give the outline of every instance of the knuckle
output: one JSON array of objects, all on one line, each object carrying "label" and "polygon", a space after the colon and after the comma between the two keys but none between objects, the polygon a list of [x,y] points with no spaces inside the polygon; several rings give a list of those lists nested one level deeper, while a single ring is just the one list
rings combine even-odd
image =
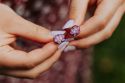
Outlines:
[{"label": "knuckle", "polygon": [[111,37],[112,36],[112,32],[110,31],[109,31],[105,33],[105,39],[107,39]]},{"label": "knuckle", "polygon": [[103,19],[103,20],[100,21],[100,26],[104,28],[106,25],[107,21]]},{"label": "knuckle", "polygon": [[103,28],[105,27],[107,23],[107,19],[106,19],[103,17],[99,17],[95,16],[95,18],[97,21],[100,27]]},{"label": "knuckle", "polygon": [[28,63],[25,63],[24,67],[27,69],[31,69],[35,67],[36,64],[31,62],[26,62]]}]

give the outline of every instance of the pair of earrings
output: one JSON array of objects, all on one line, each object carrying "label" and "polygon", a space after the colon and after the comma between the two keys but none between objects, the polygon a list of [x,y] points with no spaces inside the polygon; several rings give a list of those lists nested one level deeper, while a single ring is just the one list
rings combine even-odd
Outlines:
[{"label": "pair of earrings", "polygon": [[76,26],[74,20],[69,20],[63,27],[63,31],[52,31],[51,34],[52,34],[54,38],[53,39],[55,43],[59,44],[59,48],[60,47],[65,44],[68,44],[70,41],[75,40],[76,36],[80,33],[80,28],[77,24]]}]

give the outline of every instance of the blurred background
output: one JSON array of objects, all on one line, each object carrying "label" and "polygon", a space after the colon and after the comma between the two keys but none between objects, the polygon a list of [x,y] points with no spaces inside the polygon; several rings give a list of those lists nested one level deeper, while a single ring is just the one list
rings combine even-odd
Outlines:
[{"label": "blurred background", "polygon": [[94,83],[125,83],[125,14],[123,18],[122,18],[121,22],[118,27],[116,31],[114,33],[111,38],[95,46],[94,50],[93,61],[94,59],[93,64],[93,77]]},{"label": "blurred background", "polygon": [[[91,49],[91,48],[84,51],[82,53],[76,52],[75,58],[69,57],[66,60],[71,60],[70,62],[72,63],[69,64],[76,64],[69,67],[73,68],[72,69],[78,66],[74,66],[77,65],[82,62],[80,58],[80,56],[76,56],[77,54],[81,54],[89,56],[88,51],[91,55],[92,53],[92,60],[90,56],[89,59],[90,57],[91,61],[89,61],[85,59],[85,64],[80,65],[81,68],[82,66],[84,67],[80,69],[80,72],[78,68],[78,72],[81,73],[82,74],[73,74],[74,75],[76,75],[78,82],[74,81],[75,78],[70,78],[68,75],[68,78],[63,75],[64,72],[67,76],[66,72],[67,73],[69,73],[72,71],[68,70],[68,72],[63,64],[67,65],[66,64],[65,59],[61,59],[63,60],[57,62],[57,64],[53,67],[56,69],[48,72],[56,72],[54,73],[48,74],[44,74],[44,75],[38,78],[33,81],[25,79],[18,79],[18,80],[15,78],[4,76],[0,76],[0,83],[51,83],[53,78],[53,82],[54,83],[100,83],[125,83],[125,16],[124,16],[116,31],[114,33],[111,38],[95,46],[94,49]],[[69,0],[0,0],[2,3],[6,4],[12,8],[18,14],[26,19],[31,21],[39,25],[45,26],[46,27],[51,30],[56,30],[60,29],[59,27],[63,25],[66,21],[67,20],[68,6]],[[29,41],[19,37],[17,41],[19,43],[15,43],[12,45],[16,47],[15,48],[27,51],[29,51],[35,48],[40,47],[40,44],[36,43],[32,41]],[[54,82],[55,78],[60,77],[58,78],[62,80],[63,78],[71,81],[62,82],[64,81],[58,81]],[[80,75],[83,74],[85,74],[86,71],[88,73],[89,70],[90,75],[86,74],[87,75]],[[90,69],[90,70],[87,69],[91,63],[92,65]],[[91,79],[91,82],[89,81],[83,81],[87,79]],[[63,67],[66,70],[62,71]],[[71,53],[67,55],[71,55],[73,53]],[[59,73],[55,71],[59,71],[61,73]],[[95,50],[93,51],[91,53],[91,50]],[[49,75],[52,75],[50,78]],[[43,78],[45,77],[43,76],[47,77],[48,78]],[[82,58],[86,58],[86,57],[82,57]],[[53,77],[55,76],[56,76],[54,79]],[[47,80],[51,80],[51,82],[49,81]],[[57,76],[56,75],[53,74],[57,74]],[[71,74],[69,74],[69,75],[73,75]],[[74,60],[77,59],[76,61]]]}]

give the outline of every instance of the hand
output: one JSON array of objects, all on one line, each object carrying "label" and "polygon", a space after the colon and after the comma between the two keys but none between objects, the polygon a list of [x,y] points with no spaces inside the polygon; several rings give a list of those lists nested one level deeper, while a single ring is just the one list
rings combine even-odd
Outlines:
[{"label": "hand", "polygon": [[[78,36],[78,40],[73,41],[69,44],[77,47],[84,48],[89,47],[99,43],[105,40],[106,39],[108,39],[112,35],[114,31],[117,27],[121,19],[124,14],[125,10],[125,0],[72,0],[71,3],[69,15],[69,18],[75,20],[76,24],[81,26],[80,30],[80,34]],[[97,4],[97,6],[94,12],[94,15],[91,17],[86,21],[85,22],[85,17],[87,10],[88,5],[90,7],[88,8],[93,8],[95,4],[96,6]]]},{"label": "hand", "polygon": [[[64,45],[61,49],[57,50],[57,45],[56,45],[53,43],[51,43],[52,37],[53,36],[49,35],[50,31],[46,29],[45,28],[34,24],[26,20],[25,20],[19,16],[7,6],[0,4],[0,17],[1,15],[0,22],[0,65],[1,71],[0,69],[0,74],[9,75],[19,77],[35,78],[37,76],[42,72],[43,72],[52,66],[58,59],[61,54],[61,53],[65,47]],[[46,45],[42,48],[37,49],[33,50],[30,52],[26,52],[19,50],[17,50],[13,48],[8,44],[10,44],[16,40],[16,36],[20,36],[33,40],[38,41],[36,42],[46,43]]]}]

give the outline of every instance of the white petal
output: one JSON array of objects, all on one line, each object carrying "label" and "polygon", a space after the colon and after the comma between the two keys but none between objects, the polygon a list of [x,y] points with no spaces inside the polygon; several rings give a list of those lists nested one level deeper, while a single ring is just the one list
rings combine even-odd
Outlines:
[{"label": "white petal", "polygon": [[65,42],[61,43],[58,47],[60,49],[62,49],[64,46],[69,44],[69,42]]},{"label": "white petal", "polygon": [[65,29],[73,26],[75,22],[74,20],[71,20],[67,21],[63,27],[63,29]]}]

